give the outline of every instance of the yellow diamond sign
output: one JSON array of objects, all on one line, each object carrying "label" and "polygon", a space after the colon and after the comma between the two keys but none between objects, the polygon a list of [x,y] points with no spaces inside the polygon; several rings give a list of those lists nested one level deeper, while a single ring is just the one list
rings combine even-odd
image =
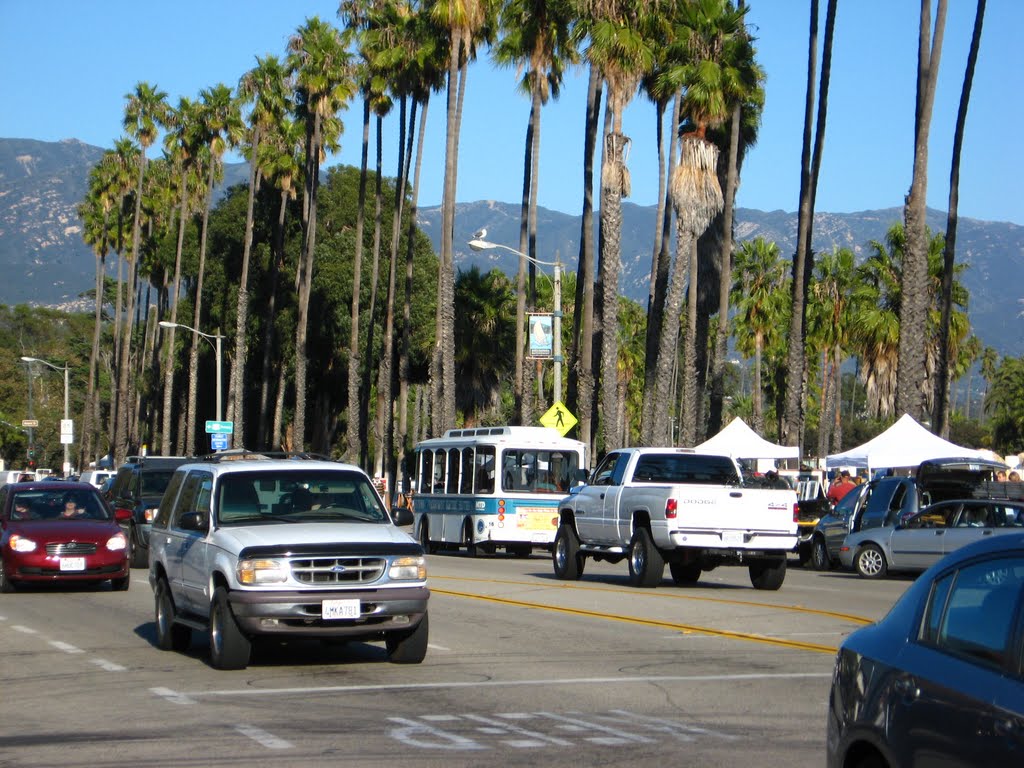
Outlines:
[{"label": "yellow diamond sign", "polygon": [[543,426],[555,429],[563,436],[577,424],[578,420],[566,407],[561,401],[554,403],[550,409],[542,415],[539,421]]}]

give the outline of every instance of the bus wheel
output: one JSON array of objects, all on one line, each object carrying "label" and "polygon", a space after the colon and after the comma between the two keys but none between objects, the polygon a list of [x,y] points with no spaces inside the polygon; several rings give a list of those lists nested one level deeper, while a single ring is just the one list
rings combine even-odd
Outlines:
[{"label": "bus wheel", "polygon": [[467,555],[474,558],[479,556],[480,550],[477,544],[474,540],[473,535],[472,522],[467,520],[464,526],[464,538],[463,543],[466,548]]},{"label": "bus wheel", "polygon": [[420,519],[419,540],[425,554],[434,554],[437,550],[437,545],[430,540],[429,533],[429,524],[426,515]]}]

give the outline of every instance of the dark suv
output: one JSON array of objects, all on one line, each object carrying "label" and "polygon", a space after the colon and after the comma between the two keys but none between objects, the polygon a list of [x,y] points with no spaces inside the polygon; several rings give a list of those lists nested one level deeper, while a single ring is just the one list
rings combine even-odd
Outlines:
[{"label": "dark suv", "polygon": [[131,456],[126,463],[119,468],[108,492],[108,498],[115,510],[126,509],[131,511],[131,518],[121,522],[128,537],[131,566],[137,568],[148,567],[149,535],[152,523],[167,485],[176,468],[190,460],[186,456]]}]

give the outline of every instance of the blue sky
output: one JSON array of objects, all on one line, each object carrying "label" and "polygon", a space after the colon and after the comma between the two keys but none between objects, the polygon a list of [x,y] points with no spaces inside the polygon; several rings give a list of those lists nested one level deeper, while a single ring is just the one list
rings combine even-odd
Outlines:
[{"label": "blue sky", "polygon": [[[289,35],[311,15],[336,22],[336,0],[139,2],[135,0],[0,0],[0,137],[54,141],[70,138],[109,148],[120,135],[125,95],[144,79],[167,93],[172,104],[220,81],[233,86],[260,54],[283,54]],[[901,206],[911,181],[918,3],[908,0],[843,0],[839,4],[824,155],[816,206],[818,211],[847,212]],[[1024,162],[1016,132],[1024,122],[1021,94],[1024,78],[1019,56],[1024,26],[1024,4],[1018,0],[989,0],[963,151],[959,206],[960,216],[1024,224]],[[806,68],[808,0],[747,0],[761,64],[767,72],[766,105],[758,142],[745,161],[738,204],[764,210],[796,210]],[[515,72],[494,68],[485,54],[469,70],[459,164],[458,199],[516,202],[521,198],[523,141],[529,104],[515,89]],[[560,99],[544,109],[541,143],[540,205],[571,214],[579,214],[586,73],[570,73]],[[952,137],[976,2],[950,0],[930,142],[928,205],[946,210]],[[629,157],[634,204],[654,205],[658,191],[653,106],[639,97],[626,109],[625,132],[633,139]],[[440,203],[444,161],[444,96],[438,93],[430,103],[420,205]],[[327,162],[359,164],[360,108],[348,112],[342,151]],[[383,150],[386,173],[395,175],[395,151],[388,133]]]}]

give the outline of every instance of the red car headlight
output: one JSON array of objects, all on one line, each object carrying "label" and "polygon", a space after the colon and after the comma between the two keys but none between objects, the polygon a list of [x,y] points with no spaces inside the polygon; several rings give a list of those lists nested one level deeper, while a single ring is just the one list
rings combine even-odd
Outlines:
[{"label": "red car headlight", "polygon": [[36,542],[18,534],[12,534],[9,539],[9,546],[13,551],[25,553],[34,551],[36,548]]},{"label": "red car headlight", "polygon": [[106,548],[111,551],[121,551],[126,549],[127,545],[127,540],[123,533],[118,533],[106,541]]}]

